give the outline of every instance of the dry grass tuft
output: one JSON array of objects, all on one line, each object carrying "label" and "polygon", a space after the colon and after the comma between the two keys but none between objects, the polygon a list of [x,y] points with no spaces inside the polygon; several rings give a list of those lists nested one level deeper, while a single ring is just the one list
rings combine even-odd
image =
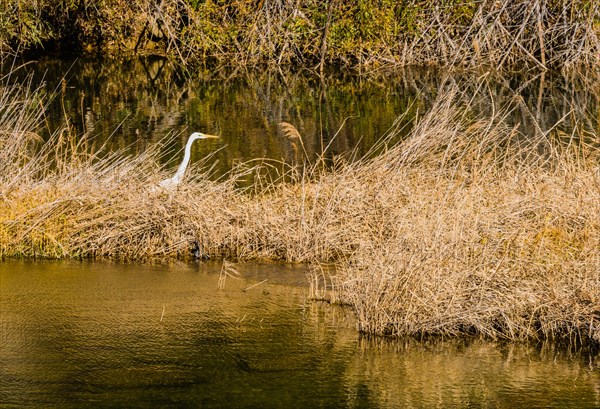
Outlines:
[{"label": "dry grass tuft", "polygon": [[[252,169],[260,186],[243,192],[236,188],[236,173],[219,182],[209,181],[194,167],[176,191],[164,192],[152,188],[166,176],[157,164],[157,149],[135,158],[89,152],[66,132],[60,132],[40,147],[33,134],[39,113],[35,92],[1,86],[0,101],[11,101],[0,108],[0,167],[5,170],[0,177],[0,257],[88,257],[139,260],[192,259],[194,246],[207,256],[245,260],[270,259],[310,262],[315,265],[311,278],[314,297],[351,305],[363,332],[394,335],[417,334],[476,334],[511,340],[547,338],[600,342],[600,142],[588,129],[585,142],[578,131],[565,143],[555,141],[550,134],[526,135],[507,125],[501,109],[489,117],[476,117],[456,86],[442,95],[434,108],[414,128],[410,137],[375,158],[349,163],[338,160],[329,171],[319,162],[303,172],[291,167],[289,182],[268,183],[260,178],[260,168]],[[336,264],[336,275],[317,265],[327,262]],[[225,263],[222,277],[234,276],[235,268]],[[283,132],[297,134],[290,124]]]}]

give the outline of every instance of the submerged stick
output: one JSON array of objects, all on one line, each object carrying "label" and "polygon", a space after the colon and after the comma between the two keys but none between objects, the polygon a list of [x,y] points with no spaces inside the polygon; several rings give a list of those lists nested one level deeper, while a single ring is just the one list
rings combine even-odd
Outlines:
[{"label": "submerged stick", "polygon": [[268,281],[268,279],[264,279],[264,280],[258,283],[256,283],[242,290],[244,292],[248,290],[264,283]]}]

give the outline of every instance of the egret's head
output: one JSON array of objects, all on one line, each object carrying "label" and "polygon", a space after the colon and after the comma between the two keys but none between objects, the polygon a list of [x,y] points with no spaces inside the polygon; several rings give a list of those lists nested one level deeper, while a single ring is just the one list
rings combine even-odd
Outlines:
[{"label": "egret's head", "polygon": [[191,134],[190,137],[191,140],[202,139],[217,138],[221,138],[218,136],[197,132],[195,132]]}]

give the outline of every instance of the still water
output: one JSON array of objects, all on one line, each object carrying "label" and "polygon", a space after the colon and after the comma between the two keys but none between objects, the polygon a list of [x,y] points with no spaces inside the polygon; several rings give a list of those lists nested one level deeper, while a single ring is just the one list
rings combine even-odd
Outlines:
[{"label": "still water", "polygon": [[[39,60],[0,66],[6,82],[19,82],[30,76],[32,85],[41,89],[46,112],[39,132],[49,134],[67,129],[77,139],[87,139],[93,152],[103,145],[110,151],[121,150],[133,156],[162,141],[163,163],[175,167],[180,159],[179,152],[192,131],[221,135],[221,140],[203,141],[194,145],[192,158],[194,163],[212,153],[210,163],[217,175],[227,172],[238,163],[263,159],[296,163],[322,156],[345,155],[350,158],[378,153],[371,151],[375,143],[391,133],[390,144],[409,133],[415,119],[423,116],[438,97],[455,83],[463,93],[464,102],[480,115],[488,116],[510,106],[506,122],[528,136],[544,133],[550,138],[568,139],[575,127],[600,135],[600,95],[597,76],[564,77],[556,74],[531,72],[502,76],[491,73],[449,73],[431,69],[413,69],[385,75],[364,77],[337,74],[321,79],[310,74],[269,71],[237,72],[202,69],[188,73],[159,58],[143,58],[128,60],[66,60],[47,58]],[[303,139],[303,149],[286,137],[279,126],[283,121],[296,127]]]},{"label": "still water", "polygon": [[587,352],[567,351],[549,346],[506,345],[476,340],[431,341],[368,339],[357,334],[350,310],[308,300],[305,273],[301,267],[282,264],[259,264],[237,265],[242,279],[227,278],[224,289],[218,290],[220,263],[166,266],[64,261],[59,262],[5,261],[0,263],[0,407],[31,407],[196,407],[335,408],[474,407],[501,408],[528,407],[587,408],[600,407],[600,356]]}]

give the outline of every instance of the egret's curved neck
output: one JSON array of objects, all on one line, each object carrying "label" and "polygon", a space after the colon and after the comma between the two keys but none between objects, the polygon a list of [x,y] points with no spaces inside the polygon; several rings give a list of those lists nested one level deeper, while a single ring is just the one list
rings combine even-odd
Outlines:
[{"label": "egret's curved neck", "polygon": [[185,150],[184,157],[175,175],[175,178],[179,180],[183,177],[190,160],[191,156],[191,147],[193,143],[197,138],[190,138],[187,143],[185,147]]}]

